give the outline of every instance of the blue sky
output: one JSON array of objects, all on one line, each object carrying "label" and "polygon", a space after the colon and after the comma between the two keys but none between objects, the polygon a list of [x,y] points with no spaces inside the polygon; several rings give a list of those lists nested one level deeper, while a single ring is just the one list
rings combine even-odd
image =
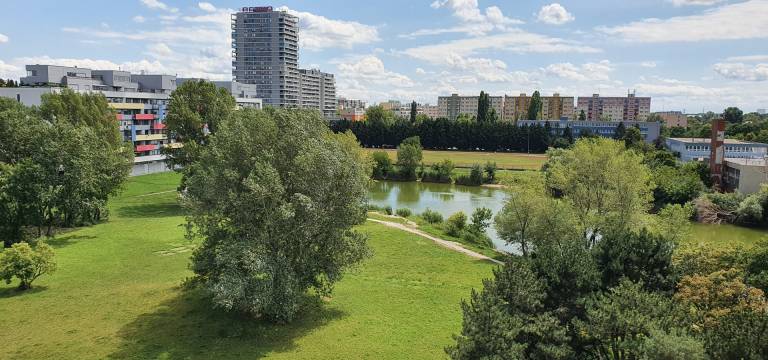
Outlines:
[{"label": "blue sky", "polygon": [[653,96],[652,110],[720,111],[731,104],[749,111],[768,107],[768,0],[730,1],[726,0],[552,1],[488,0],[284,1],[269,4],[234,1],[125,0],[119,1],[87,0],[3,0],[0,27],[0,77],[18,77],[24,73],[24,63],[45,63],[166,73],[215,79],[230,79],[229,13],[242,6],[272,5],[298,15],[301,23],[300,64],[336,74],[339,95],[371,102],[392,99],[436,103],[437,96],[453,93],[475,94],[484,89],[494,95],[540,92],[584,97],[595,93],[620,96],[634,89],[639,96]]}]

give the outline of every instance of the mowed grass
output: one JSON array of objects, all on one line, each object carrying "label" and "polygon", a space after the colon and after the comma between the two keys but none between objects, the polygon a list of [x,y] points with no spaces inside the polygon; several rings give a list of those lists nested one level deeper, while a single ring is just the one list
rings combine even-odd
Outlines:
[{"label": "mowed grass", "polygon": [[[487,161],[496,162],[498,169],[519,170],[539,170],[546,160],[546,155],[542,154],[512,153],[482,152],[454,151],[443,151],[423,150],[423,161],[426,166],[446,159],[450,160],[458,167],[470,167],[474,164],[484,165]],[[393,162],[396,161],[397,153],[396,149],[384,149],[389,155]],[[367,152],[382,151],[381,149],[366,149]]]},{"label": "mowed grass", "polygon": [[40,277],[33,290],[19,293],[14,289],[17,284],[0,285],[0,359],[92,359],[115,358],[152,359],[236,359],[240,358],[313,359],[425,359],[444,358],[443,348],[453,342],[451,336],[459,331],[461,322],[460,299],[467,298],[472,287],[479,287],[482,279],[490,276],[493,265],[449,251],[415,235],[371,223],[361,225],[358,229],[368,234],[374,255],[337,285],[333,297],[311,307],[291,325],[276,325],[210,309],[209,303],[197,292],[179,289],[183,280],[193,274],[187,269],[194,244],[184,238],[183,214],[177,203],[175,190],[179,179],[174,173],[132,178],[121,195],[111,202],[109,222],[61,235],[49,242],[55,247],[59,270],[53,275]]}]

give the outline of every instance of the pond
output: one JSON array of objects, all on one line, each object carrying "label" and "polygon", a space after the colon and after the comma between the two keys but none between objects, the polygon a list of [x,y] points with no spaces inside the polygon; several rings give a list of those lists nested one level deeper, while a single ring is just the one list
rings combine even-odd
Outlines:
[{"label": "pond", "polygon": [[[370,186],[369,193],[369,203],[381,207],[390,206],[395,210],[399,208],[408,208],[415,214],[419,214],[428,208],[442,214],[445,218],[459,211],[464,211],[469,217],[476,208],[485,207],[491,209],[495,215],[503,206],[506,196],[505,191],[501,189],[461,186],[446,184],[407,182],[377,181]],[[747,228],[730,225],[717,225],[695,224],[690,236],[690,241],[711,243],[717,245],[731,243],[749,247],[757,241],[768,236],[768,231],[764,230]],[[492,226],[487,232],[497,249],[508,251],[516,250],[505,244],[498,236]]]},{"label": "pond", "polygon": [[[416,215],[429,208],[442,214],[445,219],[458,211],[464,211],[469,217],[475,209],[482,207],[491,209],[494,215],[500,211],[503,206],[506,195],[504,190],[481,187],[472,187],[448,184],[413,182],[375,181],[369,189],[369,203],[381,207],[390,206],[395,210],[399,208],[408,208]],[[487,232],[496,247],[503,250],[512,251],[511,247],[507,246],[498,236],[492,226]]]}]

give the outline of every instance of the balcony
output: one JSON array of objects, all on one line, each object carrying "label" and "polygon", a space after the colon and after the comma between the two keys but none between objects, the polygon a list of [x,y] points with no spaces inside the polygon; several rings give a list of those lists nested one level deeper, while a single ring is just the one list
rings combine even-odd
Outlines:
[{"label": "balcony", "polygon": [[164,134],[149,134],[147,135],[136,135],[135,140],[136,141],[147,141],[160,140],[164,140],[168,137]]},{"label": "balcony", "polygon": [[149,144],[151,145],[137,145],[135,148],[135,152],[143,152],[155,150],[158,148],[158,145],[154,144]]},{"label": "balcony", "polygon": [[157,122],[152,124],[152,129],[155,130],[162,130],[166,128],[166,124],[165,123],[161,123]]},{"label": "balcony", "polygon": [[135,120],[154,120],[156,117],[156,115],[154,114],[138,114],[134,115],[134,117]]}]

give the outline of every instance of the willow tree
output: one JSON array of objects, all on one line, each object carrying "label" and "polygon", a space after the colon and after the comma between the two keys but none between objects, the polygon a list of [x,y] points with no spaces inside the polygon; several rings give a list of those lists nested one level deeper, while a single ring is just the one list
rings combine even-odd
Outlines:
[{"label": "willow tree", "polygon": [[333,134],[316,112],[293,110],[266,109],[266,111],[243,110],[222,121],[218,130],[201,149],[198,159],[189,166],[185,203],[191,211],[188,224],[189,235],[202,237],[203,243],[192,256],[192,268],[200,285],[210,296],[215,307],[264,317],[277,322],[287,322],[295,318],[308,296],[327,296],[346,270],[363,260],[369,252],[365,237],[351,228],[365,220],[368,179],[370,175],[370,162],[351,133]]}]

